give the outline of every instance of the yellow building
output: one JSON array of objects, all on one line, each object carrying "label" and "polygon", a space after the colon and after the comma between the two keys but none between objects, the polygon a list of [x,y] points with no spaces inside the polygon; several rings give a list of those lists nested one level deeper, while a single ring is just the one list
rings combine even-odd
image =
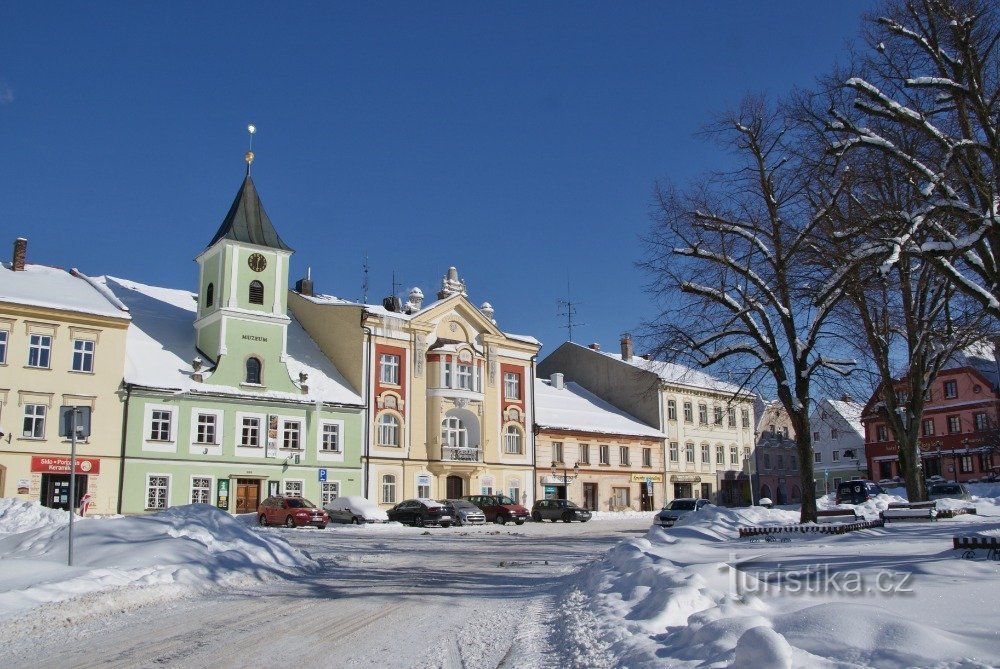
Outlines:
[{"label": "yellow building", "polygon": [[27,240],[17,239],[12,263],[0,265],[0,433],[0,496],[35,501],[52,508],[69,509],[70,439],[59,436],[60,406],[84,406],[92,409],[90,437],[77,443],[76,507],[84,495],[89,495],[89,513],[112,513],[117,512],[121,464],[123,403],[119,394],[124,369],[126,332],[130,321],[126,308],[80,272],[25,263]]},{"label": "yellow building", "polygon": [[468,298],[465,285],[452,266],[443,280],[437,301],[425,306],[422,291],[413,288],[405,305],[397,298],[388,298],[382,306],[364,305],[313,293],[310,280],[301,280],[289,298],[289,308],[325,353],[365,397],[369,411],[363,463],[365,471],[365,496],[387,508],[409,497],[452,498],[470,494],[502,493],[524,502],[531,502],[534,462],[532,433],[534,360],[541,345],[534,338],[503,333],[495,323],[492,308],[487,302],[477,309]]}]

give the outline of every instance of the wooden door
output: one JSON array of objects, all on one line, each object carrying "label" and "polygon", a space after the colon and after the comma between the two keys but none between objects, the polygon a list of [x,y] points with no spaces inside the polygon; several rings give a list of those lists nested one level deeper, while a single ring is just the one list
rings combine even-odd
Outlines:
[{"label": "wooden door", "polygon": [[598,487],[597,483],[584,483],[583,485],[584,507],[592,511],[597,510],[597,493]]},{"label": "wooden door", "polygon": [[464,493],[463,481],[461,477],[453,475],[449,475],[446,480],[446,495],[448,499],[456,499],[462,497]]},{"label": "wooden door", "polygon": [[260,500],[260,482],[257,480],[237,479],[236,488],[236,508],[235,513],[255,513],[258,508]]}]

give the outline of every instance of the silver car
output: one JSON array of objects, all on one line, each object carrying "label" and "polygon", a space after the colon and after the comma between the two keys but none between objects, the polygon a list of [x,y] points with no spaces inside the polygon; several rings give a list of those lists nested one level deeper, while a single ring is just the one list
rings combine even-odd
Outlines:
[{"label": "silver car", "polygon": [[466,500],[460,499],[447,499],[440,501],[451,511],[457,525],[461,526],[466,525],[486,525],[486,517],[484,512],[474,504]]},{"label": "silver car", "polygon": [[697,511],[710,504],[709,500],[705,499],[683,498],[677,498],[668,503],[657,515],[654,519],[654,525],[665,527],[671,527],[683,516]]},{"label": "silver car", "polygon": [[971,495],[966,485],[959,483],[950,482],[952,483],[938,483],[931,485],[928,489],[928,500],[948,499],[971,500]]}]

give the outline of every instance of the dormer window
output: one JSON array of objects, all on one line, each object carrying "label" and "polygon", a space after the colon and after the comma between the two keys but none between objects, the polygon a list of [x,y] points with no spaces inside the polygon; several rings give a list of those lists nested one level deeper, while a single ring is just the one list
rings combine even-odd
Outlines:
[{"label": "dormer window", "polygon": [[263,305],[264,297],[264,285],[258,280],[253,280],[249,285],[249,302],[252,304],[256,304]]},{"label": "dormer window", "polygon": [[212,307],[214,302],[214,283],[209,283],[207,287],[205,298],[205,307],[208,308]]},{"label": "dormer window", "polygon": [[261,385],[261,364],[260,359],[253,357],[247,359],[246,364],[246,378],[245,382],[249,384]]}]

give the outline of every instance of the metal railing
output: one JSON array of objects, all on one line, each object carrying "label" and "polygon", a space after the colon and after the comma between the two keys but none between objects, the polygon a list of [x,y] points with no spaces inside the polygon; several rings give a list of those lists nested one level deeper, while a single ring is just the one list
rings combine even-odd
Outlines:
[{"label": "metal railing", "polygon": [[478,462],[482,461],[482,455],[481,450],[477,447],[458,447],[444,446],[442,449],[442,460],[451,461],[455,461]]}]

